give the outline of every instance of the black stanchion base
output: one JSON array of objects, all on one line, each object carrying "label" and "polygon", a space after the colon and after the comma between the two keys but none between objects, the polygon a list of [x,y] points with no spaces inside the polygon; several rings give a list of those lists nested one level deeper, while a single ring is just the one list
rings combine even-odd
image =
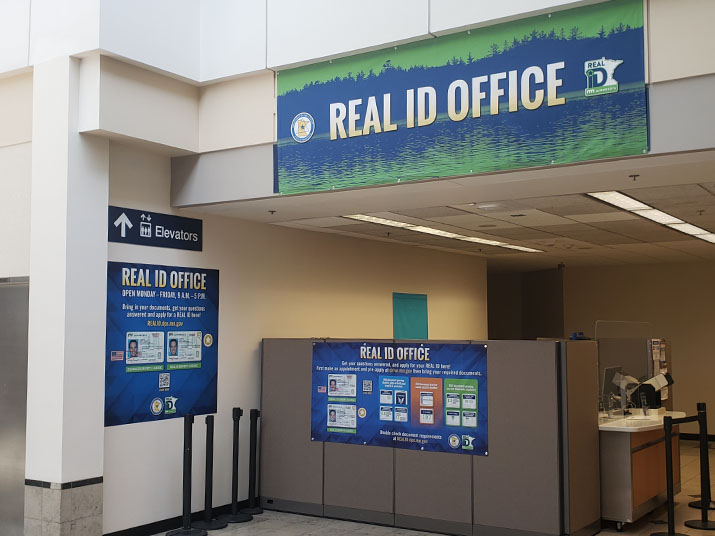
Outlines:
[{"label": "black stanchion base", "polygon": [[[689,507],[700,510],[701,508],[702,510],[702,502],[701,500],[697,500],[689,503],[688,504]],[[715,510],[715,501],[710,501],[710,503],[708,507],[708,510]]]},{"label": "black stanchion base", "polygon": [[650,536],[687,536],[683,534],[675,532],[674,534],[670,534],[666,531],[667,532],[655,532],[650,534]]},{"label": "black stanchion base", "polygon": [[242,513],[235,514],[225,514],[218,517],[218,521],[229,523],[242,523],[251,521],[254,518],[250,515]]},{"label": "black stanchion base", "polygon": [[204,530],[192,528],[186,529],[181,528],[167,532],[165,536],[208,536],[206,531]]},{"label": "black stanchion base", "polygon": [[255,515],[261,514],[265,511],[260,507],[256,506],[257,507],[247,507],[240,510],[240,512],[244,514]]},{"label": "black stanchion base", "polygon": [[711,521],[704,521],[700,520],[693,520],[685,521],[684,524],[687,527],[702,530],[715,530],[715,521],[709,520]]},{"label": "black stanchion base", "polygon": [[195,528],[204,529],[208,531],[221,529],[227,527],[227,522],[216,519],[212,519],[208,521],[204,520],[200,520],[192,523],[192,527]]}]

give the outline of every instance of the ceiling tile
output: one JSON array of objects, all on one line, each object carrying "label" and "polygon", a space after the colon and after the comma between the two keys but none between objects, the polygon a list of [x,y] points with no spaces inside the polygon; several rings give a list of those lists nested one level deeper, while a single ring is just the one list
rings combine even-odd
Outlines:
[{"label": "ceiling tile", "polygon": [[492,232],[493,229],[518,228],[518,225],[503,221],[474,214],[467,214],[461,213],[461,215],[456,215],[440,217],[433,217],[429,220],[440,222],[467,229],[486,232]]},{"label": "ceiling tile", "polygon": [[489,212],[488,217],[497,219],[522,226],[533,227],[540,227],[554,225],[563,225],[573,223],[564,217],[557,216],[535,209],[524,209],[501,212]]},{"label": "ceiling tile", "polygon": [[543,228],[554,234],[573,239],[598,245],[607,245],[639,242],[636,239],[629,237],[613,233],[607,231],[583,224],[572,224],[574,225],[555,226],[551,226]]},{"label": "ceiling tile", "polygon": [[428,219],[450,216],[455,216],[464,215],[463,211],[450,207],[443,206],[439,207],[432,207],[413,209],[407,209],[395,211],[402,215],[419,218]]},{"label": "ceiling tile", "polygon": [[639,216],[633,214],[625,211],[617,211],[613,212],[609,212],[605,213],[569,215],[568,218],[582,223],[588,223],[612,221],[618,221],[635,220],[639,219]]},{"label": "ceiling tile", "polygon": [[663,242],[657,244],[663,247],[681,251],[702,259],[715,259],[715,245],[699,239],[693,239],[693,240],[670,242]]},{"label": "ceiling tile", "polygon": [[592,225],[601,229],[633,238],[640,241],[647,242],[658,242],[684,240],[691,239],[688,235],[672,230],[665,226],[640,218],[638,220],[615,222],[595,222]]},{"label": "ceiling tile", "polygon": [[715,196],[715,183],[704,183],[706,184],[701,184],[701,186],[712,194],[714,194]]},{"label": "ceiling tile", "polygon": [[622,190],[623,193],[645,203],[650,204],[658,202],[672,203],[695,202],[706,197],[710,197],[705,189],[697,184],[682,184],[684,185],[665,186],[627,190]]},{"label": "ceiling tile", "polygon": [[491,213],[496,212],[501,212],[517,210],[521,210],[529,207],[523,205],[520,201],[514,200],[507,201],[493,201],[485,202],[450,205],[448,206],[464,211],[487,216]]},{"label": "ceiling tile", "polygon": [[338,231],[362,234],[371,236],[388,237],[394,237],[406,235],[415,234],[414,232],[403,229],[368,223],[362,223],[354,225],[348,225],[331,228]]},{"label": "ceiling tile", "polygon": [[515,240],[528,240],[555,238],[556,236],[550,233],[526,227],[512,227],[514,228],[496,229],[490,229],[489,233],[497,237]]},{"label": "ceiling tile", "polygon": [[523,204],[542,211],[561,216],[569,216],[583,214],[610,213],[619,211],[616,208],[596,200],[585,195],[564,195],[520,200]]},{"label": "ceiling tile", "polygon": [[612,246],[613,249],[620,249],[665,261],[680,261],[697,260],[693,256],[678,250],[663,247],[656,244],[651,244],[641,243],[639,244],[621,244]]}]

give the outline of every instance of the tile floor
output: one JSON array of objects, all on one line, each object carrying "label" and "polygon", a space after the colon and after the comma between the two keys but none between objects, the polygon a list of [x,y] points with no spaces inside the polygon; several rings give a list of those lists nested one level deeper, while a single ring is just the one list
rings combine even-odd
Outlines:
[{"label": "tile floor", "polygon": [[[225,529],[208,532],[212,536],[376,536],[431,536],[433,533],[322,518],[270,511],[266,511],[263,515],[255,516],[254,521],[242,524],[230,525]],[[698,444],[694,441],[681,441],[681,493],[676,496],[675,516],[676,520],[676,533],[692,536],[715,536],[715,532],[698,530],[687,528],[682,524],[687,520],[700,518],[700,511],[688,507],[687,503],[697,499],[692,496],[700,494],[699,460]],[[667,532],[667,525],[658,522],[667,519],[667,512],[664,505],[634,524],[626,524],[622,532],[616,530],[615,524],[606,522],[600,534],[610,534],[648,536],[654,532]],[[715,450],[710,450],[711,481],[715,484]],[[715,512],[711,512],[710,519],[715,520]],[[164,532],[155,536],[164,536]]]}]

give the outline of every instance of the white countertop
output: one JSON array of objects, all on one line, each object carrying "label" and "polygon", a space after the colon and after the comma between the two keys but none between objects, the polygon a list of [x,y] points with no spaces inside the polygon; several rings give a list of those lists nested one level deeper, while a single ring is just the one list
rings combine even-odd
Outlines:
[{"label": "white countertop", "polygon": [[626,418],[608,419],[603,422],[599,418],[599,431],[626,432],[630,433],[650,431],[662,429],[663,425],[663,416],[669,416],[675,418],[683,418],[687,414],[683,412],[666,412],[665,415],[655,415],[644,418],[641,410],[633,410],[642,413],[624,417]]}]

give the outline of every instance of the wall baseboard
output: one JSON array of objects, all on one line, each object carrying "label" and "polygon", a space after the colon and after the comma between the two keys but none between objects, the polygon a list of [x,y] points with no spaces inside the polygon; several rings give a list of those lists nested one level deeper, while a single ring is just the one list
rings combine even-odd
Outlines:
[{"label": "wall baseboard", "polygon": [[[143,525],[106,534],[103,536],[151,536],[155,534],[181,528],[183,520],[181,515],[177,517],[166,519]],[[225,505],[213,508],[214,517],[221,515],[231,513],[231,504]],[[204,510],[192,513],[192,521],[198,521],[204,518]],[[250,501],[244,500],[238,503],[239,509],[248,507]]]}]

